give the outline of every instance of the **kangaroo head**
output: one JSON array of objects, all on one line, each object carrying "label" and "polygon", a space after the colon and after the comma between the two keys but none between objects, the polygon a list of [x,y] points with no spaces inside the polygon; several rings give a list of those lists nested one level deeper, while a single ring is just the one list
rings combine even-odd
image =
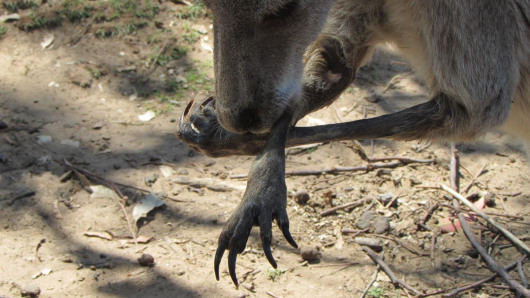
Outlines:
[{"label": "kangaroo head", "polygon": [[214,15],[214,63],[216,82],[216,110],[219,123],[227,130],[238,133],[263,133],[269,131],[272,126],[287,109],[293,109],[296,101],[301,96],[301,80],[303,69],[303,56],[306,49],[317,36],[324,24],[334,0],[204,0]]}]

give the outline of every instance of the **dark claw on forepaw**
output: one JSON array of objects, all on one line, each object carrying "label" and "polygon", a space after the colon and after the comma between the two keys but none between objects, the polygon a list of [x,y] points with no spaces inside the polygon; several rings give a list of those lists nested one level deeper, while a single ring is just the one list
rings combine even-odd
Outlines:
[{"label": "dark claw on forepaw", "polygon": [[213,157],[217,157],[233,155],[257,154],[260,150],[265,142],[267,136],[251,135],[241,135],[232,133],[222,128],[217,120],[214,97],[209,97],[200,104],[192,100],[187,105],[180,119],[178,131],[176,135],[181,140],[189,145],[191,149]]}]

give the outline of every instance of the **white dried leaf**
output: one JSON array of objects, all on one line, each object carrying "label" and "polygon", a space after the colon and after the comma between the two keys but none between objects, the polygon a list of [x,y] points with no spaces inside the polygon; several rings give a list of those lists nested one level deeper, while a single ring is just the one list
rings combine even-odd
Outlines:
[{"label": "white dried leaf", "polygon": [[52,34],[48,34],[50,35],[46,35],[43,40],[40,44],[43,50],[51,46],[53,43],[55,39],[55,36]]},{"label": "white dried leaf", "polygon": [[169,166],[165,165],[161,165],[160,167],[159,165],[160,172],[162,173],[163,177],[167,178],[173,175],[174,174],[174,170]]},{"label": "white dried leaf", "polygon": [[41,135],[37,137],[37,143],[40,144],[44,144],[48,143],[52,141],[52,137],[47,135]]},{"label": "white dried leaf", "polygon": [[69,139],[64,139],[66,140],[61,140],[60,144],[70,146],[75,148],[79,148],[80,144],[79,141],[77,141]]},{"label": "white dried leaf", "polygon": [[156,117],[156,115],[154,111],[147,111],[147,112],[139,116],[138,117],[140,121],[146,122],[151,120]]},{"label": "white dried leaf", "polygon": [[213,51],[213,50],[212,46],[205,42],[201,40],[201,48],[208,52],[212,53]]},{"label": "white dried leaf", "polygon": [[93,185],[89,187],[92,191],[90,198],[93,199],[97,198],[104,199],[109,199],[107,198],[119,200],[119,196],[116,193],[116,192],[109,188],[104,186],[98,185]]},{"label": "white dried leaf", "polygon": [[132,216],[135,222],[136,222],[141,218],[147,216],[148,213],[154,209],[161,206],[165,205],[165,202],[161,200],[161,196],[152,193],[148,194],[134,207],[132,212]]}]

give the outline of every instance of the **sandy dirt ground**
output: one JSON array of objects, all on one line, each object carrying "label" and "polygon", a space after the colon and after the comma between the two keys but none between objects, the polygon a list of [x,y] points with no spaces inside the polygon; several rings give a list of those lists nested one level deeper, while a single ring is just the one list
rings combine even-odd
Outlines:
[{"label": "sandy dirt ground", "polygon": [[[300,245],[311,248],[318,258],[307,262],[283,238],[280,231],[274,227],[273,254],[280,266],[274,271],[262,253],[258,230],[254,228],[245,251],[238,259],[237,270],[241,286],[237,289],[230,280],[225,259],[221,265],[221,281],[214,280],[213,259],[219,233],[241,198],[247,182],[231,176],[247,173],[254,157],[230,157],[214,159],[195,153],[175,137],[179,118],[189,99],[203,99],[212,94],[212,31],[209,17],[191,20],[185,26],[198,26],[199,39],[188,43],[187,55],[159,66],[152,62],[170,42],[184,44],[185,25],[175,16],[185,6],[163,1],[155,20],[134,34],[101,38],[88,21],[28,32],[17,29],[17,22],[6,23],[7,31],[0,41],[0,164],[0,297],[18,297],[24,292],[39,291],[42,297],[359,297],[373,278],[375,282],[367,293],[369,297],[403,297],[408,295],[399,287],[394,287],[382,270],[375,277],[376,265],[361,248],[362,237],[373,240],[396,276],[421,293],[451,290],[492,275],[462,232],[438,232],[454,215],[451,198],[446,192],[430,187],[449,183],[449,144],[361,140],[360,145],[373,158],[397,156],[434,162],[401,164],[391,168],[322,173],[326,169],[374,164],[362,159],[352,141],[329,143],[287,150],[287,171],[315,171],[309,175],[287,175],[288,208],[293,236]],[[488,202],[483,210],[530,245],[530,168],[522,146],[500,132],[492,132],[473,143],[459,144],[462,193]],[[403,60],[391,54],[377,54],[373,61],[362,68],[354,85],[333,105],[302,120],[300,126],[359,119],[394,111],[428,99],[427,89]],[[521,254],[506,240],[480,220],[470,224],[496,261],[505,266],[521,258]],[[466,297],[515,297],[499,277],[474,290],[460,294]],[[162,204],[134,223],[133,210],[148,193],[163,194]],[[91,185],[107,185],[112,180],[123,196],[94,197],[86,189]],[[320,212],[351,202],[360,203],[323,216]],[[154,257],[154,266],[143,266],[138,260],[144,253]],[[154,110],[154,118],[144,122],[138,117]],[[179,83],[171,92],[165,92],[168,80]],[[439,206],[426,220],[422,220],[434,204]],[[530,277],[530,265],[522,264],[522,271]],[[310,198],[305,204],[298,201],[302,193]],[[157,42],[147,42],[155,36],[160,36]],[[516,270],[510,274],[520,281]]]}]

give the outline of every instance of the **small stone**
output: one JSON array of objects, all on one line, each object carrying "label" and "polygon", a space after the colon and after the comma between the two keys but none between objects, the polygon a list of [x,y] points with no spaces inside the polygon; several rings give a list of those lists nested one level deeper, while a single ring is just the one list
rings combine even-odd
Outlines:
[{"label": "small stone", "polygon": [[383,216],[381,216],[376,218],[372,225],[374,229],[373,233],[376,234],[383,234],[387,232],[390,228],[390,223],[388,218]]},{"label": "small stone", "polygon": [[374,251],[378,252],[382,251],[383,246],[383,242],[379,239],[370,238],[364,237],[356,237],[354,240],[356,243],[362,246],[367,246],[374,250]]},{"label": "small stone", "polygon": [[496,205],[495,199],[495,195],[493,193],[489,193],[488,191],[484,197],[484,199],[486,206],[491,207],[495,207]]},{"label": "small stone", "polygon": [[154,257],[149,254],[142,254],[142,256],[141,257],[137,259],[139,264],[142,266],[151,267],[155,265],[154,258]]},{"label": "small stone", "polygon": [[187,175],[189,174],[188,170],[184,168],[180,168],[179,170],[178,168],[178,174],[181,175]]},{"label": "small stone", "polygon": [[372,223],[375,218],[375,212],[369,211],[367,211],[362,214],[359,220],[356,225],[358,229],[359,229],[363,230],[371,227],[372,225]]},{"label": "small stone", "polygon": [[300,204],[301,205],[308,204],[306,203],[310,200],[310,196],[308,192],[306,191],[300,191],[296,193],[294,197],[296,203]]},{"label": "small stone", "polygon": [[410,179],[410,185],[413,186],[422,184],[423,182],[415,176],[410,176],[409,181]]},{"label": "small stone", "polygon": [[320,251],[319,251],[317,247],[307,246],[302,246],[300,249],[300,254],[303,259],[307,261],[311,261],[320,259],[321,255],[322,255]]},{"label": "small stone", "polygon": [[376,176],[380,177],[387,176],[392,176],[392,171],[389,169],[381,169],[376,172]]},{"label": "small stone", "polygon": [[39,296],[41,291],[39,287],[33,284],[27,284],[20,287],[21,295],[21,296],[28,297],[37,297]]},{"label": "small stone", "polygon": [[183,270],[179,270],[177,273],[178,276],[183,276],[185,273],[185,271]]}]

